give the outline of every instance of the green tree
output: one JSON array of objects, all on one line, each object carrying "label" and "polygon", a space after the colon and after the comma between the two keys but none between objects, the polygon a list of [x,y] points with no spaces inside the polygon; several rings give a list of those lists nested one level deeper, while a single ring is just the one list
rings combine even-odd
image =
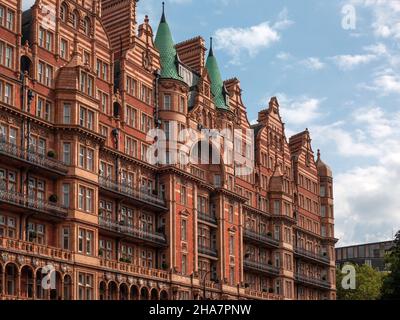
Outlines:
[{"label": "green tree", "polygon": [[342,280],[344,276],[341,272],[341,270],[337,269],[337,300],[376,300],[380,299],[381,291],[383,280],[384,275],[373,268],[367,265],[360,265],[362,266],[355,265],[356,275],[356,289],[354,290],[348,289],[350,290],[343,289],[342,284]]},{"label": "green tree", "polygon": [[390,266],[390,271],[384,281],[382,288],[382,299],[387,300],[400,300],[400,230],[396,235],[394,242],[394,246],[392,248],[390,253],[387,258],[387,262]]}]

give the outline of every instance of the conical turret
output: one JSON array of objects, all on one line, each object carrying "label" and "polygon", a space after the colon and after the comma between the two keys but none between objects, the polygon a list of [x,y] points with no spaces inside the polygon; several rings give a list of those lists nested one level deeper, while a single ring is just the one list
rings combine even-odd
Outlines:
[{"label": "conical turret", "polygon": [[210,77],[211,81],[211,90],[214,97],[214,103],[218,109],[222,109],[229,110],[229,107],[226,102],[225,95],[225,89],[224,85],[219,68],[218,63],[213,50],[212,37],[211,40],[210,49],[206,64],[206,68]]},{"label": "conical turret", "polygon": [[160,54],[161,66],[161,78],[170,79],[183,80],[179,75],[177,67],[177,63],[178,58],[177,53],[170,29],[166,19],[165,12],[165,5],[163,1],[163,11],[160,23],[157,32],[155,40],[155,45],[158,50]]}]

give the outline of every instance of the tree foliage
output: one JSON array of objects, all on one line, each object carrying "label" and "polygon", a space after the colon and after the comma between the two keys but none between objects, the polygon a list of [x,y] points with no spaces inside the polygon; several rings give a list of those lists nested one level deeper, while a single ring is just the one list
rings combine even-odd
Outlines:
[{"label": "tree foliage", "polygon": [[387,300],[400,300],[400,230],[396,235],[393,248],[392,247],[391,252],[388,256],[386,261],[390,266],[390,271],[388,275],[385,279],[382,288],[382,299]]},{"label": "tree foliage", "polygon": [[356,275],[356,290],[350,290],[352,289],[347,290],[342,287],[342,281],[344,276],[338,268],[337,273],[337,300],[376,300],[380,299],[382,286],[384,275],[378,271],[371,267],[367,265],[360,265],[362,266],[355,265]]}]

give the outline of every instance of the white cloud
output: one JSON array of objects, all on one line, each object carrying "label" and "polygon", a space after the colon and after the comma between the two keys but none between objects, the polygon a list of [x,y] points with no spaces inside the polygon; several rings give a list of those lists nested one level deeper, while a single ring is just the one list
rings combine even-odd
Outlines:
[{"label": "white cloud", "polygon": [[214,37],[215,37],[215,45],[216,49],[221,49],[226,51],[231,57],[230,63],[240,65],[242,56],[245,52],[248,56],[252,57],[256,56],[260,50],[264,49],[279,41],[281,37],[280,31],[293,23],[287,18],[287,10],[285,10],[279,14],[279,20],[271,26],[270,22],[266,21],[256,25],[244,28],[240,27],[229,27],[216,30]]},{"label": "white cloud", "polygon": [[380,74],[378,74],[374,81],[374,84],[375,88],[385,94],[389,94],[394,93],[399,94],[400,92],[400,77],[395,73],[391,70],[388,70]]},{"label": "white cloud", "polygon": [[334,170],[335,222],[335,236],[340,239],[338,245],[348,245],[358,243],[389,240],[395,232],[400,229],[400,196],[400,186],[398,182],[400,178],[400,112],[391,113],[376,105],[358,108],[352,103],[353,112],[348,112],[343,120],[325,125],[321,124],[326,117],[323,106],[326,100],[306,97],[298,98],[290,98],[284,94],[279,94],[282,118],[290,127],[286,128],[288,136],[304,129],[306,122],[312,136],[314,147],[318,146],[322,149],[324,160],[329,164],[329,155],[333,154],[337,165],[345,162],[357,163],[339,172]]},{"label": "white cloud", "polygon": [[371,54],[368,54],[364,55],[339,55],[332,57],[333,61],[337,64],[339,68],[345,71],[354,69],[356,67],[362,64],[366,64],[376,59],[376,55]]},{"label": "white cloud", "polygon": [[373,16],[373,20],[370,26],[373,31],[375,36],[381,38],[391,38],[400,39],[400,1],[392,0],[350,0],[350,3],[361,7],[366,8],[371,10]]},{"label": "white cloud", "polygon": [[308,124],[320,117],[321,115],[320,111],[319,111],[321,103],[323,100],[315,98],[311,98],[306,96],[294,98],[290,98],[283,93],[279,93],[277,96],[280,102],[280,108],[283,121],[295,127]]},{"label": "white cloud", "polygon": [[292,58],[292,55],[290,53],[286,52],[279,52],[276,56],[277,59],[281,60],[286,61]]},{"label": "white cloud", "polygon": [[391,238],[392,233],[400,229],[400,217],[398,213],[400,209],[400,186],[398,182],[400,178],[400,113],[390,113],[377,106],[359,108],[349,115],[347,121],[325,126],[311,126],[314,143],[323,146],[327,146],[331,151],[336,153],[335,158],[345,157],[353,160],[364,158],[368,164],[363,166],[357,165],[334,176],[335,204],[335,221],[336,237],[340,238],[339,245],[343,245],[366,242],[387,240]]},{"label": "white cloud", "polygon": [[308,68],[312,70],[320,70],[325,68],[325,63],[323,62],[318,58],[313,57],[309,57],[309,58],[303,60],[301,63],[302,64]]}]

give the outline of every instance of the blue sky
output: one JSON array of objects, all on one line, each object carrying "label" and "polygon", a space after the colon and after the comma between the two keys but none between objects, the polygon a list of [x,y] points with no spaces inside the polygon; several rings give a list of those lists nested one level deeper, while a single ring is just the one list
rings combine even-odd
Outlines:
[{"label": "blue sky", "polygon": [[[332,167],[335,177],[336,235],[340,240],[339,245],[388,240],[400,227],[400,92],[400,57],[398,53],[400,41],[400,1],[382,0],[304,0],[258,1],[220,0],[168,0],[166,4],[166,14],[176,43],[200,35],[207,39],[212,35],[215,39],[216,53],[224,79],[239,77],[250,121],[256,121],[258,111],[266,107],[270,97],[276,95],[280,101],[282,114],[287,126],[287,136],[307,128],[311,131],[315,151],[320,147],[324,161]],[[149,16],[155,32],[161,15],[161,0],[141,0],[138,4],[138,22],[142,23],[145,13]],[[355,28],[343,28],[344,9],[353,9]],[[28,7],[31,1],[24,0],[24,5]]]}]

